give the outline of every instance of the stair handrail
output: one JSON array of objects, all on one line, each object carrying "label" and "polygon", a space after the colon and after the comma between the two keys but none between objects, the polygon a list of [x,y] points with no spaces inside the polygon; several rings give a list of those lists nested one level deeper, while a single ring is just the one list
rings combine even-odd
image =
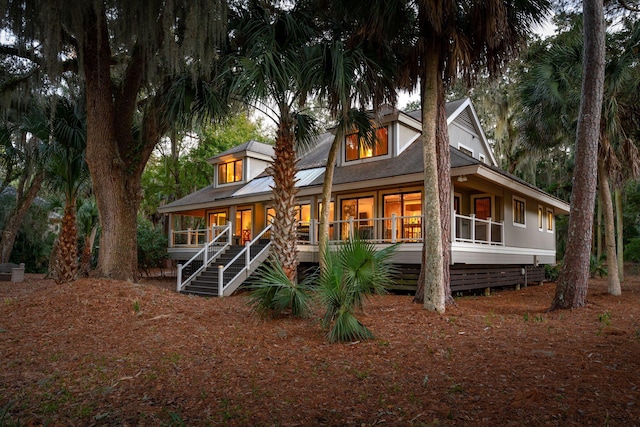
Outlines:
[{"label": "stair handrail", "polygon": [[271,240],[266,244],[264,248],[253,257],[252,258],[250,248],[259,241],[264,234],[271,229],[272,225],[271,223],[261,231],[254,239],[249,242],[246,242],[244,248],[232,259],[224,266],[220,265],[218,267],[218,296],[220,297],[224,296],[224,290],[226,286],[224,282],[224,272],[237,260],[244,254],[246,259],[245,266],[231,279],[226,284],[232,283],[239,275],[249,270],[252,261],[260,256],[267,250],[268,250],[271,244]]},{"label": "stair handrail", "polygon": [[[230,222],[225,226],[223,226],[222,231],[209,242],[189,260],[183,264],[178,264],[177,269],[177,292],[180,292],[186,286],[215,259],[231,245],[232,239],[232,223]],[[203,260],[202,266],[193,272],[186,280],[182,281],[182,273],[185,268],[196,260],[202,258]],[[226,242],[222,245],[216,251],[210,252],[210,248],[218,244],[223,242],[222,237],[226,235]]]}]

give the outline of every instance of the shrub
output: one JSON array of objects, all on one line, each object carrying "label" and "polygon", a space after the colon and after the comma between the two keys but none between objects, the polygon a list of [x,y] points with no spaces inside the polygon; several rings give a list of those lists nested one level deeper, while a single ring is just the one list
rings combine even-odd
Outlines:
[{"label": "shrub", "polygon": [[590,260],[590,277],[593,278],[597,276],[601,278],[608,275],[608,271],[604,264],[606,260],[606,256],[604,253],[599,259],[595,255],[591,255]]},{"label": "shrub", "polygon": [[149,276],[149,268],[155,268],[162,267],[163,261],[168,258],[168,254],[167,250],[168,244],[167,236],[158,228],[154,226],[149,220],[139,218],[138,222],[137,233],[138,269],[145,271]]},{"label": "shrub", "polygon": [[636,237],[631,239],[629,243],[624,247],[624,256],[626,260],[634,262],[640,262],[640,237]]},{"label": "shrub", "polygon": [[277,317],[289,310],[294,317],[308,317],[311,312],[311,284],[315,279],[315,274],[308,275],[301,283],[294,283],[288,278],[277,258],[272,258],[264,264],[252,277],[249,287],[251,291],[247,298],[247,302],[254,312],[264,317]]},{"label": "shrub", "polygon": [[547,264],[544,266],[545,270],[545,280],[550,281],[557,281],[558,278],[560,273],[560,264],[554,265]]},{"label": "shrub", "polygon": [[372,332],[355,317],[355,310],[362,310],[364,301],[368,295],[386,293],[384,285],[392,282],[395,270],[389,260],[397,246],[395,245],[377,252],[372,243],[357,239],[353,239],[341,244],[336,252],[329,251],[323,254],[326,270],[319,275],[319,301],[326,309],[323,321],[323,326],[328,329],[327,337],[330,342],[361,340],[373,338]]}]

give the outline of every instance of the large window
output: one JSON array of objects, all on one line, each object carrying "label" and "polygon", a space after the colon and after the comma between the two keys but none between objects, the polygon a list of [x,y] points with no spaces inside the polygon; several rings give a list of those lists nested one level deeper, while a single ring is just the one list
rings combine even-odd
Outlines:
[{"label": "large window", "polygon": [[238,182],[242,181],[243,175],[243,160],[236,160],[225,163],[220,164],[218,167],[219,171],[218,178],[218,184],[224,184],[229,183]]},{"label": "large window", "polygon": [[395,227],[395,237],[393,234],[392,220],[389,219],[385,220],[385,239],[390,239],[394,237],[397,239],[401,238],[406,239],[420,239],[422,234],[421,219],[421,192],[412,193],[391,194],[383,196],[384,214],[384,218],[391,218],[393,214],[397,217]]},{"label": "large window", "polygon": [[[363,239],[369,239],[373,238],[373,222],[370,220],[373,218],[374,206],[374,197],[361,197],[363,198],[344,199],[341,203],[341,219],[346,220],[353,219],[354,232],[357,232],[358,236]],[[343,223],[341,229],[341,235],[342,239],[347,239],[349,236],[349,223]]]},{"label": "large window", "polygon": [[376,136],[373,144],[368,144],[364,138],[359,138],[357,133],[350,134],[346,136],[346,161],[350,161],[386,155],[388,154],[388,127],[381,127],[376,130]]},{"label": "large window", "polygon": [[512,204],[513,210],[513,224],[516,226],[526,227],[526,205],[525,200],[514,196]]}]

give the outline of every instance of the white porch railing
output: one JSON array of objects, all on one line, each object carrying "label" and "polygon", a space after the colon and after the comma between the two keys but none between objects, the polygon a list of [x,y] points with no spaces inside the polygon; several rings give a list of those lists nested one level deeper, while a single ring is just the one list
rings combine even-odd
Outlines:
[{"label": "white porch railing", "polygon": [[[214,238],[206,244],[204,244],[203,248],[185,263],[177,265],[177,291],[179,292],[212,262],[230,246],[232,241],[232,223],[230,222],[224,226],[214,226],[211,230]],[[183,280],[183,272],[192,270],[188,277]]]},{"label": "white porch railing", "polygon": [[483,219],[476,218],[474,214],[466,216],[453,213],[454,220],[452,224],[452,233],[453,241],[467,243],[504,246],[505,242],[505,233],[504,222],[494,222],[491,218]]},{"label": "white porch railing", "polygon": [[[422,216],[401,216],[392,215],[389,217],[360,219],[352,218],[330,222],[329,233],[329,241],[334,243],[342,241],[354,236],[377,243],[407,243],[422,242]],[[452,220],[451,229],[452,241],[485,245],[494,245],[505,246],[505,229],[503,221],[497,222],[489,218],[485,220],[477,218],[473,214],[468,216],[462,215],[452,212]],[[313,220],[298,223],[298,243],[302,245],[317,245],[320,225],[318,220]],[[209,231],[211,235],[216,235],[221,233],[220,229],[231,230],[224,227],[215,227]],[[269,235],[270,227],[266,227],[258,236],[263,239]],[[176,231],[175,234],[187,233],[190,231]]]},{"label": "white porch railing", "polygon": [[185,230],[171,230],[169,242],[169,247],[179,248],[180,247],[202,247],[205,243],[210,242],[228,226],[216,226],[214,225],[209,228],[201,229],[195,229],[189,228]]},{"label": "white porch railing", "polygon": [[[380,243],[419,242],[422,238],[422,216],[401,216],[391,215],[390,217],[358,219],[351,217],[345,220],[330,221],[329,232],[329,242],[339,242],[356,236],[362,239]],[[298,229],[299,244],[317,244],[320,223],[314,219],[308,222],[299,222]]]},{"label": "white porch railing", "polygon": [[[271,244],[271,239],[258,253],[251,255],[251,248],[255,245],[259,243],[262,238],[270,232],[272,225],[268,224],[251,242],[246,242],[244,248],[230,261],[224,266],[218,265],[218,296],[225,296],[225,291],[233,292],[238,285],[255,270],[260,263],[262,263],[268,254]],[[240,257],[244,257],[244,265],[237,274],[236,274],[225,283],[224,274]]]}]

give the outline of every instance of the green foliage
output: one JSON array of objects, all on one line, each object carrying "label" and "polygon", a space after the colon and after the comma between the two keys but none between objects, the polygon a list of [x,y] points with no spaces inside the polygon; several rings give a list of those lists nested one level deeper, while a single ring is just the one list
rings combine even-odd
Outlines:
[{"label": "green foliage", "polygon": [[[12,253],[9,261],[16,264],[25,263],[25,271],[31,273],[42,273],[46,271],[48,267],[48,260],[55,236],[50,228],[49,217],[49,210],[47,204],[41,199],[36,199],[34,203],[30,206],[18,232]],[[10,193],[14,190],[7,190],[0,195],[0,229],[4,229],[8,217],[15,204],[15,195]]]},{"label": "green foliage", "polygon": [[626,260],[634,262],[640,262],[640,237],[636,237],[631,239],[629,243],[624,247],[624,255]]},{"label": "green foliage", "polygon": [[611,313],[608,311],[606,311],[604,312],[598,316],[598,321],[602,324],[606,326],[610,326],[611,324]]},{"label": "green foliage", "polygon": [[242,113],[236,115],[221,123],[205,126],[200,129],[196,138],[179,134],[173,135],[172,140],[158,146],[149,160],[142,177],[142,186],[145,191],[141,202],[140,213],[148,217],[156,213],[159,206],[177,199],[212,184],[214,169],[206,160],[220,153],[250,140],[266,141],[268,137],[263,129],[260,121],[255,122],[249,119],[246,114]]},{"label": "green foliage", "polygon": [[167,237],[160,229],[156,227],[149,221],[139,217],[137,235],[138,255],[138,268],[147,272],[150,268],[161,267],[164,260],[168,257],[167,250],[168,244]]},{"label": "green foliage", "polygon": [[544,268],[545,270],[545,280],[554,282],[558,279],[560,272],[560,267],[558,264],[556,265],[545,264]]},{"label": "green foliage", "polygon": [[590,260],[590,278],[594,278],[597,276],[601,278],[607,275],[608,273],[607,269],[604,265],[606,260],[606,254],[604,254],[598,259],[595,255],[591,255]]},{"label": "green foliage", "polygon": [[272,258],[269,262],[265,263],[255,274],[249,287],[251,291],[246,300],[254,312],[265,317],[277,317],[289,310],[293,316],[307,318],[311,312],[311,290],[310,286],[315,279],[315,275],[310,275],[299,283],[292,282],[285,273],[281,264],[276,258]]},{"label": "green foliage", "polygon": [[323,320],[323,326],[328,329],[327,337],[330,342],[361,340],[373,338],[373,334],[355,316],[355,310],[362,310],[364,301],[368,295],[386,293],[384,285],[393,282],[394,272],[390,259],[396,249],[396,245],[377,251],[372,243],[358,239],[352,239],[340,245],[337,251],[328,251],[323,254],[326,266],[326,270],[319,275],[319,300],[326,310]]}]

